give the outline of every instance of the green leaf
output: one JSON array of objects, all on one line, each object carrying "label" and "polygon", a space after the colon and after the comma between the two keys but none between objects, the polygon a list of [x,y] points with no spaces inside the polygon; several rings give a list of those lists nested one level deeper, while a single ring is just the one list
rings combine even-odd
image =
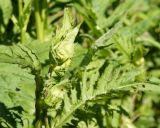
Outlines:
[{"label": "green leaf", "polygon": [[109,16],[106,20],[105,28],[106,27],[108,27],[112,25],[120,19],[123,19],[129,11],[129,10],[133,8],[132,7],[136,2],[134,0],[130,0],[126,1],[120,4],[119,5],[113,12],[112,15]]},{"label": "green leaf", "polygon": [[74,54],[71,60],[71,63],[69,67],[69,70],[73,70],[79,67],[80,67],[81,64],[84,58],[87,53],[87,49],[83,48],[82,46],[77,43],[75,45]]},{"label": "green leaf", "polygon": [[18,45],[14,45],[9,47],[1,45],[0,48],[1,49],[3,49],[0,52],[0,62],[3,63],[18,64],[23,67],[28,67],[32,69],[33,70],[39,70],[40,68],[40,63],[35,53],[31,52],[33,51],[31,50],[25,46],[21,44],[16,44]]},{"label": "green leaf", "polygon": [[4,29],[7,24],[8,24],[9,20],[11,17],[12,11],[13,9],[11,0],[7,0],[3,1],[5,0],[0,0],[0,14],[1,12],[0,17],[1,21],[0,22],[0,29],[3,33],[4,31]]},{"label": "green leaf", "polygon": [[[14,117],[10,116],[11,117],[4,116],[0,111],[0,118],[6,120],[4,121],[8,123],[13,127],[22,127],[22,124],[19,122],[21,119],[24,124],[26,123],[26,118],[28,121],[29,122],[25,125],[31,127],[34,116],[34,109],[35,89],[34,76],[31,75],[29,70],[25,69],[21,69],[18,65],[12,64],[0,63],[0,89],[1,87],[0,94],[0,108],[3,107],[4,114],[7,114],[6,110],[7,112],[8,110],[8,114],[12,114],[13,116]],[[12,120],[12,122],[14,122],[17,124],[13,124],[9,121]],[[2,106],[3,103],[5,107]],[[7,119],[7,121],[5,117],[9,118]],[[21,112],[19,111],[23,111],[23,113]]]},{"label": "green leaf", "polygon": [[102,0],[98,0],[100,1],[94,0],[91,1],[92,5],[92,9],[96,16],[96,20],[97,26],[101,28],[101,29],[105,29],[106,27],[107,19],[105,15],[105,12],[110,5],[111,7],[112,3],[116,0],[104,0],[106,1]]},{"label": "green leaf", "polygon": [[36,55],[39,61],[43,64],[44,64],[48,61],[46,60],[49,60],[49,52],[51,44],[50,42],[47,42],[39,44],[39,41],[37,40],[36,40],[26,43],[26,46],[33,51]]}]

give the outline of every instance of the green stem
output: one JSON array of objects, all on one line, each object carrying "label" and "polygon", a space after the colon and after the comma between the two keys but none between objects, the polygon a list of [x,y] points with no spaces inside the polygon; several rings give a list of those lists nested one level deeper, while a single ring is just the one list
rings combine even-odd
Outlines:
[{"label": "green stem", "polygon": [[34,3],[35,9],[35,14],[36,26],[37,36],[38,40],[43,41],[44,37],[44,27],[43,20],[41,14],[41,9],[39,4],[39,0],[35,0],[35,5]]},{"label": "green stem", "polygon": [[22,2],[22,0],[18,0],[18,5],[19,17],[23,15]]},{"label": "green stem", "polygon": [[36,89],[35,93],[36,97],[35,107],[36,111],[35,115],[36,115],[35,123],[36,121],[35,126],[35,128],[42,128],[42,126],[45,126],[45,128],[49,128],[49,125],[47,113],[47,108],[45,108],[42,106],[41,99],[41,93],[43,89],[43,85],[44,83],[43,79],[39,74],[38,72],[37,74],[35,74]]},{"label": "green stem", "polygon": [[43,112],[40,101],[41,101],[40,97],[41,99],[41,93],[43,85],[43,80],[40,76],[38,72],[35,76],[36,87],[35,94],[36,98],[35,105],[36,113],[35,111],[36,120],[35,118],[36,125],[35,123],[35,128],[41,128],[42,127],[43,119],[42,121],[43,115],[42,117],[43,113]]},{"label": "green stem", "polygon": [[47,113],[47,109],[45,109],[43,110],[44,116],[44,120],[45,128],[50,128],[49,125]]},{"label": "green stem", "polygon": [[46,23],[47,17],[47,0],[42,0],[42,13],[41,13],[43,22],[43,26],[44,28]]},{"label": "green stem", "polygon": [[21,42],[22,44],[25,40],[25,32],[26,32],[22,27],[21,32]]},{"label": "green stem", "polygon": [[23,7],[22,0],[18,0],[18,4],[19,18],[19,23],[21,31],[21,43],[23,43],[25,39],[25,30],[23,28],[23,23],[22,19],[23,15]]}]

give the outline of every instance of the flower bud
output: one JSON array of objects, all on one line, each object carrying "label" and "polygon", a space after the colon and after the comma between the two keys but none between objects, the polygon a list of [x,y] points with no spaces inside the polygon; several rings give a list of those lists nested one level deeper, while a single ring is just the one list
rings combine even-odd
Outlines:
[{"label": "flower bud", "polygon": [[62,101],[63,98],[66,91],[64,87],[61,85],[62,86],[51,85],[50,86],[46,86],[43,91],[43,100],[46,105],[50,107],[54,107],[55,106]]},{"label": "flower bud", "polygon": [[52,47],[51,53],[54,57],[58,63],[62,63],[66,61],[68,59],[72,58],[74,51],[74,41],[79,29],[79,27],[77,27],[75,28],[66,34],[65,38],[56,45]]},{"label": "flower bud", "polygon": [[80,25],[76,26],[78,27],[73,28],[72,25],[71,17],[70,12],[68,9],[65,9],[65,12],[63,21],[63,25],[61,29],[56,33],[56,35],[53,40],[51,48],[50,55],[51,60],[55,60],[53,61],[56,62],[57,65],[61,65],[67,60],[71,58],[72,58],[74,51],[74,42],[75,38],[78,33]]}]

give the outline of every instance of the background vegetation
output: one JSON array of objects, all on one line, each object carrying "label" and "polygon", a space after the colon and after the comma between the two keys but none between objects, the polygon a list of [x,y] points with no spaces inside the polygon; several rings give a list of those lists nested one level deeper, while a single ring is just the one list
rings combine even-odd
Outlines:
[{"label": "background vegetation", "polygon": [[[48,128],[73,128],[153,128],[160,128],[160,32],[160,0],[0,0],[0,127],[5,128],[30,128],[34,127],[39,128],[43,127]],[[74,55],[72,53],[74,47]]]}]

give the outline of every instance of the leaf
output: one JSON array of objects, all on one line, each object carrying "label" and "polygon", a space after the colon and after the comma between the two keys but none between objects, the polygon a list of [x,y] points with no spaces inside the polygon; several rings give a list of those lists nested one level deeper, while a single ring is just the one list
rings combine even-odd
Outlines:
[{"label": "leaf", "polygon": [[3,1],[5,0],[0,0],[0,19],[1,19],[0,23],[0,27],[3,27],[1,28],[0,29],[0,31],[3,31],[4,33],[4,29],[7,24],[8,24],[9,20],[11,17],[12,11],[13,9],[11,0],[7,0]]},{"label": "leaf", "polygon": [[150,92],[159,94],[160,92],[160,86],[156,84],[154,84],[147,82],[142,82],[140,83],[136,82],[138,83],[125,84],[127,85],[123,84],[121,85],[116,89],[114,90],[130,90],[132,88],[136,88],[140,91]]},{"label": "leaf", "polygon": [[121,21],[117,23],[114,27],[109,30],[108,31],[108,32],[103,34],[102,36],[97,39],[95,44],[97,47],[101,47],[108,46],[112,44],[111,42],[106,42],[111,38],[112,38],[113,35],[117,32],[120,27],[122,23],[122,21]]},{"label": "leaf", "polygon": [[96,16],[96,20],[97,26],[101,28],[101,29],[105,29],[106,28],[107,18],[105,15],[105,11],[109,8],[108,7],[112,5],[112,3],[116,0],[104,0],[106,1],[102,0],[98,0],[100,1],[94,0],[91,1],[92,5],[92,9]]},{"label": "leaf", "polygon": [[88,26],[92,31],[95,35],[100,35],[100,30],[99,30],[95,27],[97,26],[95,20],[96,22],[96,17],[94,12],[93,11],[91,7],[91,4],[85,0],[80,0],[82,1],[76,2],[75,1],[74,6],[77,10],[82,16],[84,20]]},{"label": "leaf", "polygon": [[83,48],[82,46],[77,43],[76,43],[74,47],[75,47],[74,52],[74,54],[71,60],[71,63],[69,67],[69,70],[73,70],[79,67],[80,67],[81,64],[84,58],[87,53],[87,49]]},{"label": "leaf", "polygon": [[36,40],[26,43],[26,46],[34,52],[41,63],[44,64],[49,60],[49,52],[51,44],[50,42],[47,42],[39,44],[39,41],[37,40]]},{"label": "leaf", "polygon": [[39,70],[40,68],[40,64],[38,59],[36,55],[34,55],[36,54],[31,51],[33,50],[31,50],[25,46],[21,44],[17,44],[19,45],[14,45],[9,47],[1,45],[0,48],[1,49],[2,49],[0,53],[0,62],[3,63],[18,64],[23,67],[28,67],[34,70]]},{"label": "leaf", "polygon": [[135,0],[129,0],[127,1],[126,1],[120,4],[119,5],[114,11],[112,14],[112,15],[109,16],[106,21],[107,21],[105,26],[108,27],[112,25],[113,25],[113,23],[120,19],[123,19],[129,11],[131,8],[132,10],[132,6],[136,3]]},{"label": "leaf", "polygon": [[[34,112],[34,108],[35,90],[34,76],[31,75],[29,70],[25,69],[21,69],[18,65],[12,64],[0,63],[0,89],[1,87],[0,94],[0,107],[2,107],[2,103],[5,107],[5,109],[3,106],[3,110],[5,114],[9,114],[13,115],[11,116],[10,117],[1,115],[1,111],[0,114],[0,120],[3,119],[13,127],[15,126],[16,127],[22,127],[22,122],[25,123],[26,123],[26,118],[28,121],[26,126],[30,125],[31,127],[34,116],[33,117]],[[16,123],[15,124],[10,123],[10,120],[13,120],[11,121]],[[19,111],[23,111],[23,114],[21,113]],[[21,123],[18,121],[22,121]],[[7,117],[7,121],[6,118]]]}]

